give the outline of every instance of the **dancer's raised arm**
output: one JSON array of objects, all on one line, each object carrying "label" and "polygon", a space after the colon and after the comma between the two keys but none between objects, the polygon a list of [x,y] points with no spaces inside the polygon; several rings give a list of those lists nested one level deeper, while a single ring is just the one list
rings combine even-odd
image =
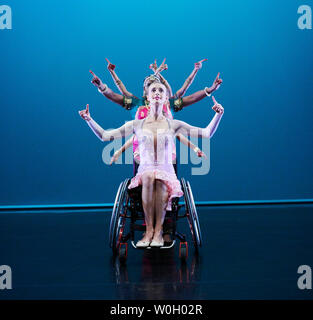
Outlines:
[{"label": "dancer's raised arm", "polygon": [[120,128],[108,130],[104,130],[98,123],[91,118],[89,110],[89,106],[87,103],[86,108],[86,109],[79,111],[80,116],[86,121],[88,125],[94,133],[100,140],[105,141],[111,141],[115,139],[124,137],[129,135],[133,133],[134,127],[134,123],[139,120],[135,120],[127,122],[122,126]]},{"label": "dancer's raised arm", "polygon": [[175,99],[184,96],[186,92],[194,80],[195,77],[198,71],[198,70],[202,68],[202,64],[203,62],[208,60],[209,59],[204,59],[196,63],[192,72],[189,76],[185,81],[182,87],[178,90],[174,96]]},{"label": "dancer's raised arm", "polygon": [[193,94],[186,97],[182,98],[182,108],[195,103],[203,99],[204,97],[209,96],[216,90],[219,88],[222,83],[222,79],[219,78],[220,73],[219,72],[213,83],[211,87],[205,87],[204,90],[201,90]]},{"label": "dancer's raised arm", "polygon": [[112,91],[107,85],[102,82],[98,76],[96,76],[90,69],[90,72],[93,76],[93,78],[91,82],[93,84],[97,87],[99,92],[112,101],[122,106],[124,106],[124,99],[123,95],[118,94]]},{"label": "dancer's raised arm", "polygon": [[123,83],[118,77],[115,71],[115,67],[117,66],[113,65],[106,57],[106,61],[108,62],[108,67],[107,65],[108,70],[110,73],[114,81],[114,82],[122,95],[124,95],[128,97],[132,97],[134,95],[128,91]]},{"label": "dancer's raised arm", "polygon": [[168,68],[167,64],[165,64],[165,60],[167,59],[164,59],[162,63],[158,68],[156,61],[156,59],[153,64],[150,64],[149,68],[153,70],[154,71],[154,75],[158,76],[161,82],[161,83],[165,85],[169,92],[169,96],[172,97],[173,94],[172,91],[171,87],[167,81],[162,75],[161,73],[163,70],[167,70]]},{"label": "dancer's raised arm", "polygon": [[201,128],[189,125],[188,123],[181,121],[177,120],[173,120],[173,128],[175,132],[175,133],[179,134],[180,133],[187,135],[191,137],[196,137],[211,138],[215,132],[218,126],[224,112],[224,108],[219,104],[217,102],[214,97],[212,97],[214,104],[215,105],[211,108],[217,113],[215,115],[209,124],[206,128]]}]

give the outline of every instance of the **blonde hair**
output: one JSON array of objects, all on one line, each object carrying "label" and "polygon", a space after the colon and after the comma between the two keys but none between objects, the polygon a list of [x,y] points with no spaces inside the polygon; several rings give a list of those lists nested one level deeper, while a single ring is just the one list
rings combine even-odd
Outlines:
[{"label": "blonde hair", "polygon": [[143,95],[145,98],[148,94],[148,90],[151,84],[152,85],[154,83],[159,83],[164,85],[166,89],[166,92],[169,98],[172,96],[172,92],[171,88],[168,84],[168,83],[161,80],[158,76],[154,75],[150,75],[145,78],[143,86]]}]

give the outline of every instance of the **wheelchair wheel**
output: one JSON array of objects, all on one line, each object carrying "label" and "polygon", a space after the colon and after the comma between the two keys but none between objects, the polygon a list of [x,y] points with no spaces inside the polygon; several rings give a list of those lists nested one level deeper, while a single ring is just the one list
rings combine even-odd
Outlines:
[{"label": "wheelchair wheel", "polygon": [[189,182],[188,181],[186,182],[184,178],[181,178],[181,182],[184,194],[184,197],[187,214],[187,218],[189,225],[194,245],[194,246],[197,251],[200,246],[201,248],[202,242],[202,238],[199,220],[193,196],[191,187]]},{"label": "wheelchair wheel", "polygon": [[118,254],[120,262],[125,262],[127,258],[128,244],[126,243],[120,243],[119,246],[119,250]]},{"label": "wheelchair wheel", "polygon": [[179,253],[179,258],[180,258],[182,262],[186,262],[188,257],[188,243],[186,242],[180,242]]},{"label": "wheelchair wheel", "polygon": [[109,233],[109,244],[112,249],[114,255],[118,254],[119,248],[121,241],[125,225],[126,218],[123,211],[124,207],[128,200],[127,187],[130,179],[125,179],[120,185],[117,192],[111,217]]}]

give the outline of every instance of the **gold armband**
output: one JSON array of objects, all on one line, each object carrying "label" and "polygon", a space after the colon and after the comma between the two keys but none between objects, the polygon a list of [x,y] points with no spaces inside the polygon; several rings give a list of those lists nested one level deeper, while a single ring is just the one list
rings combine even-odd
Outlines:
[{"label": "gold armband", "polygon": [[123,107],[128,110],[132,109],[131,108],[132,100],[132,98],[131,98],[124,96],[123,101]]},{"label": "gold armband", "polygon": [[182,110],[183,106],[183,103],[182,98],[179,98],[175,100],[174,103],[174,111],[176,112]]}]

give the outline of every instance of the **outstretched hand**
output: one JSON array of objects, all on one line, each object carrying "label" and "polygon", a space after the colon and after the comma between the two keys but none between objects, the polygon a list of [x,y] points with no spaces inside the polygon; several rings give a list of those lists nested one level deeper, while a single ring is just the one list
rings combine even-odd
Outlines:
[{"label": "outstretched hand", "polygon": [[108,165],[112,165],[114,163],[112,162],[116,162],[118,159],[120,155],[121,154],[119,150],[117,150],[113,155],[110,161],[110,164]]},{"label": "outstretched hand", "polygon": [[86,109],[79,111],[79,114],[82,118],[83,119],[87,121],[91,120],[89,109],[89,104],[87,104],[86,107]]},{"label": "outstretched hand", "polygon": [[205,153],[199,149],[197,152],[197,156],[199,157],[203,157],[203,158],[207,159],[207,157]]},{"label": "outstretched hand", "polygon": [[220,74],[219,72],[217,75],[217,76],[214,81],[212,86],[213,88],[213,90],[217,90],[219,88],[223,81],[221,81],[223,80],[219,78]]},{"label": "outstretched hand", "polygon": [[153,70],[155,72],[157,69],[157,65],[156,58],[154,62],[154,63],[149,65],[149,68]]},{"label": "outstretched hand", "polygon": [[214,105],[212,108],[216,113],[222,114],[224,113],[224,109],[221,104],[218,103],[214,97],[213,95],[212,98]]},{"label": "outstretched hand", "polygon": [[203,59],[200,61],[195,63],[195,69],[198,70],[202,68],[202,64],[203,62],[209,60],[207,59]]},{"label": "outstretched hand", "polygon": [[[165,64],[166,58],[165,58],[160,66],[153,71],[155,71],[155,75],[157,75],[164,70],[167,70],[168,68],[167,64]],[[155,61],[155,67],[156,65],[156,59]]]},{"label": "outstretched hand", "polygon": [[110,72],[114,70],[116,66],[110,62],[107,58],[105,58],[108,64],[107,67]]},{"label": "outstretched hand", "polygon": [[91,70],[89,71],[93,76],[93,78],[91,82],[93,84],[98,88],[103,85],[103,84],[99,77],[97,77]]}]

